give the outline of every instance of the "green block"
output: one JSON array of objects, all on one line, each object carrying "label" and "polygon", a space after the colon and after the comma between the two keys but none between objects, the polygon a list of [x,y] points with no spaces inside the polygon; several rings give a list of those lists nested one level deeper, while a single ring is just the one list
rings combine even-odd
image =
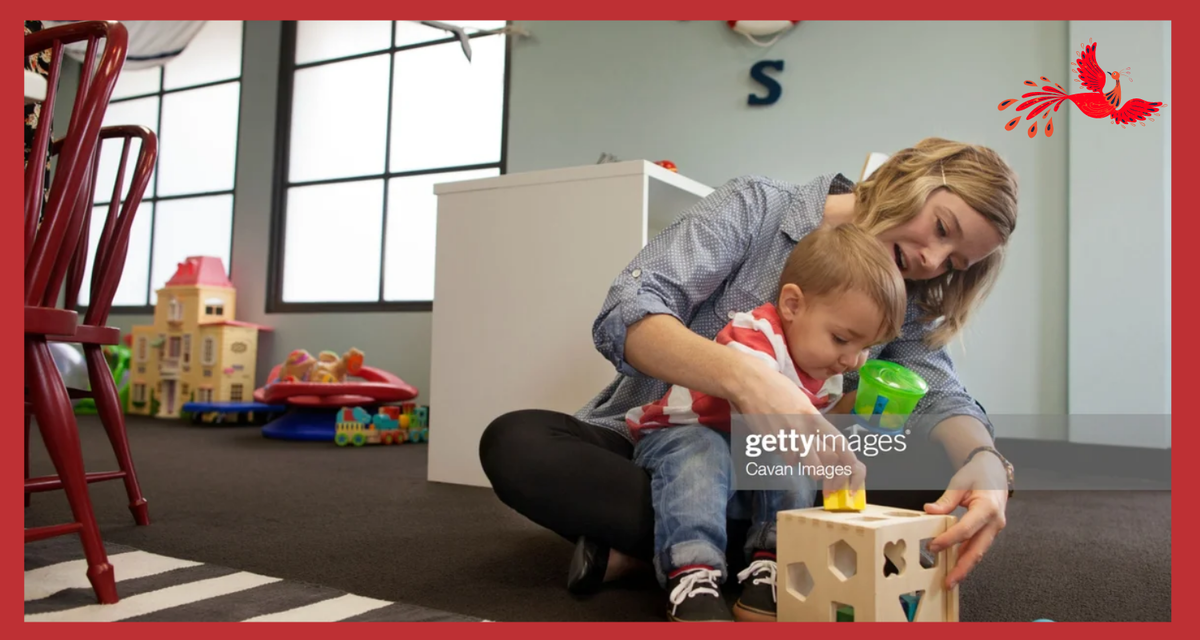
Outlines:
[{"label": "green block", "polygon": [[837,609],[836,622],[854,622],[854,617],[853,608],[849,606],[842,606]]}]

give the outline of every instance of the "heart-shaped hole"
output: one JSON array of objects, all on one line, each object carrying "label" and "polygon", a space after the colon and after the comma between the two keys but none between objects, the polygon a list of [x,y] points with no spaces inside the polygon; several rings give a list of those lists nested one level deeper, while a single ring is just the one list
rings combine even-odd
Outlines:
[{"label": "heart-shaped hole", "polygon": [[885,543],[884,548],[885,563],[883,571],[885,577],[892,575],[899,575],[903,573],[905,569],[905,561],[904,557],[906,549],[906,544],[904,540],[894,542]]}]

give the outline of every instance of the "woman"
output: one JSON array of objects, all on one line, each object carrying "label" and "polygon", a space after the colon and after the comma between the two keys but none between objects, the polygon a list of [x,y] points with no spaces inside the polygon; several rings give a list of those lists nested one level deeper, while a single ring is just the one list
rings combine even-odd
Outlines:
[{"label": "woman", "polygon": [[[869,355],[910,367],[929,383],[930,390],[907,423],[909,453],[867,463],[871,479],[894,472],[906,483],[867,483],[870,502],[943,514],[964,506],[968,511],[953,528],[928,545],[934,553],[961,542],[959,562],[947,578],[948,586],[959,583],[978,562],[1005,524],[1005,508],[1012,485],[1011,465],[993,447],[992,427],[985,413],[959,382],[945,346],[963,328],[998,276],[1006,244],[1015,227],[1018,189],[1015,173],[993,150],[932,137],[897,153],[857,186],[839,174],[827,174],[801,186],[750,176],[723,185],[654,238],[615,279],[592,330],[597,348],[621,374],[574,416],[539,410],[518,411],[496,418],[480,440],[481,462],[499,499],[517,511],[577,544],[567,583],[572,592],[586,593],[652,559],[654,524],[648,475],[630,460],[632,445],[623,419],[628,408],[658,399],[672,383],[730,400],[742,413],[792,416],[816,412],[805,396],[781,374],[756,366],[753,359],[712,341],[733,312],[751,309],[771,299],[786,257],[799,239],[819,226],[853,222],[871,231],[892,252],[908,286],[909,306],[902,336]],[[847,373],[847,393],[857,388],[857,375]]]}]

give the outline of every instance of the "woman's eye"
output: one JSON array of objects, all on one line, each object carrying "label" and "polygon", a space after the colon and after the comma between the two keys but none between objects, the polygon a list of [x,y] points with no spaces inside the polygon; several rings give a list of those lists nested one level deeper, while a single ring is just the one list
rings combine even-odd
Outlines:
[{"label": "woman's eye", "polygon": [[937,222],[937,230],[939,235],[943,237],[947,235],[946,229],[942,221],[939,219]]},{"label": "woman's eye", "polygon": [[834,335],[833,337],[838,344],[845,344],[849,341],[839,337],[841,336]]}]

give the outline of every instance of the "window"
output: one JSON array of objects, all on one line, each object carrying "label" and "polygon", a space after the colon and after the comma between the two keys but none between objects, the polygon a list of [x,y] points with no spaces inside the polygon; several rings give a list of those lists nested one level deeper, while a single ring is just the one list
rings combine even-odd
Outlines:
[{"label": "window", "polygon": [[132,401],[136,403],[144,403],[146,400],[146,385],[143,383],[135,383],[132,388]]},{"label": "window", "polygon": [[136,352],[137,362],[142,363],[146,362],[148,358],[147,337],[143,336],[139,336],[137,339],[137,350]]},{"label": "window", "polygon": [[233,402],[241,402],[243,399],[243,385],[239,383],[231,384],[230,391],[230,395],[229,400]]},{"label": "window", "polygon": [[192,334],[185,334],[181,337],[183,338],[182,353],[182,363],[186,369],[191,360],[192,338]]},{"label": "window", "polygon": [[[126,261],[113,302],[113,312],[147,313],[156,302],[156,293],[174,273],[177,264],[192,255],[217,256],[230,268],[237,140],[243,56],[243,21],[208,21],[181,55],[161,67],[122,70],[102,124],[145,124],[158,135],[159,150],[157,164],[132,224]],[[79,304],[87,306],[92,264],[121,159],[121,140],[103,144],[89,235],[89,254]],[[132,144],[125,170],[123,195],[131,182],[139,145]]]},{"label": "window", "polygon": [[224,300],[220,298],[210,298],[205,303],[205,314],[209,316],[222,316],[223,314]]},{"label": "window", "polygon": [[197,398],[197,402],[202,403],[211,403],[213,400],[213,391],[211,387],[200,387],[196,389]]},{"label": "window", "polygon": [[279,108],[280,128],[268,294],[268,312],[339,310],[429,310],[433,299],[436,205],[433,184],[495,176],[505,172],[504,141],[509,37],[504,31],[507,21],[448,21],[467,30],[471,52],[469,61],[459,40],[446,31],[409,21],[292,21],[284,23]]},{"label": "window", "polygon": [[205,336],[202,340],[202,345],[201,364],[208,366],[215,365],[216,356],[215,339],[211,336]]}]

